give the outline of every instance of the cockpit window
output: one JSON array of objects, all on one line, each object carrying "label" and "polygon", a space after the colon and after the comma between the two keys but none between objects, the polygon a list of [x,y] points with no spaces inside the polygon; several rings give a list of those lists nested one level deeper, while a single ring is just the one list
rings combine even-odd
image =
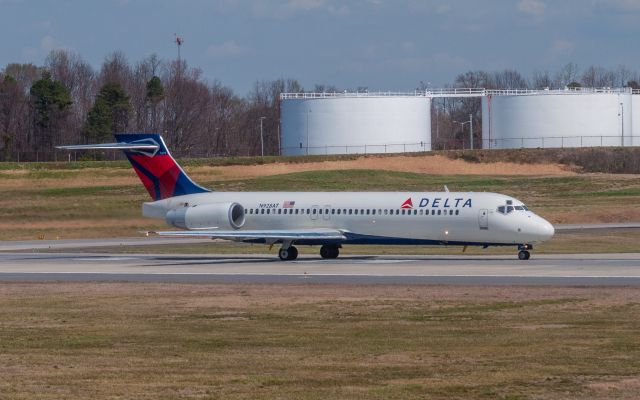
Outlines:
[{"label": "cockpit window", "polygon": [[524,210],[524,207],[522,206],[515,206],[515,210],[519,210],[520,211]]},{"label": "cockpit window", "polygon": [[529,211],[528,207],[524,205],[522,206],[525,211]]},{"label": "cockpit window", "polygon": [[497,209],[498,212],[504,214],[508,214],[512,212],[516,209],[522,209],[522,207],[518,206],[514,207],[514,206],[509,205],[507,206],[498,206]]}]

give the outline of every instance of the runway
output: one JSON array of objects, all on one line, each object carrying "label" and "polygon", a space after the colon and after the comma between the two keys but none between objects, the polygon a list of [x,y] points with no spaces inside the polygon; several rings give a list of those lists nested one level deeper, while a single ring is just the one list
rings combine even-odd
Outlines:
[{"label": "runway", "polygon": [[294,262],[282,262],[274,255],[191,255],[60,253],[27,253],[5,252],[0,254],[0,281],[114,281],[204,283],[225,282],[254,283],[310,283],[385,284],[518,285],[623,285],[640,286],[640,253],[621,254],[549,255],[534,254],[531,260],[521,262],[514,256],[345,256],[335,260],[324,260],[314,256],[303,256]]}]

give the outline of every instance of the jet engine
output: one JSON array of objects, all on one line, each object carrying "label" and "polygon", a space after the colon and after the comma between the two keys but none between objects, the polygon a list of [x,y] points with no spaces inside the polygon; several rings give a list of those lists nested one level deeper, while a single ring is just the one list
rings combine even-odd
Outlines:
[{"label": "jet engine", "polygon": [[244,207],[239,204],[235,203],[220,203],[200,205],[188,206],[175,209],[168,212],[165,219],[168,225],[183,229],[210,229],[217,228],[222,230],[229,229],[239,229],[245,224],[245,212]]}]

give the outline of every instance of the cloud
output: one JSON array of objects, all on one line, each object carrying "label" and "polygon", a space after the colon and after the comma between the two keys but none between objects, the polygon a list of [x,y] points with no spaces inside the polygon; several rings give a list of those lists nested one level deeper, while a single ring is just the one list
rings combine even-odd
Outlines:
[{"label": "cloud", "polygon": [[37,62],[38,58],[47,56],[52,50],[71,50],[71,48],[62,44],[59,40],[50,35],[46,35],[39,39],[39,42],[37,46],[29,46],[21,48],[21,54],[24,59],[30,62]]},{"label": "cloud", "polygon": [[640,0],[596,0],[597,4],[606,8],[611,8],[619,11],[626,12],[640,12]]},{"label": "cloud", "polygon": [[320,8],[326,5],[326,0],[290,0],[285,6],[293,10],[298,10],[307,11],[315,9]]},{"label": "cloud", "polygon": [[338,1],[320,0],[290,0],[277,2],[262,0],[254,0],[252,8],[255,16],[259,17],[282,18],[287,18],[298,14],[316,12],[322,11],[337,16],[345,16],[350,14],[350,10],[349,6]]},{"label": "cloud", "polygon": [[248,53],[250,50],[249,48],[241,45],[232,40],[230,40],[222,43],[209,45],[206,51],[207,55],[217,58],[230,57],[236,57],[241,56]]},{"label": "cloud", "polygon": [[547,7],[545,3],[540,0],[520,0],[517,5],[517,10],[522,13],[531,15],[537,17],[542,17],[544,14]]},{"label": "cloud", "polygon": [[573,43],[567,40],[563,39],[557,39],[552,42],[547,52],[545,59],[545,63],[551,63],[556,61],[559,59],[568,59],[573,52],[575,47]]}]

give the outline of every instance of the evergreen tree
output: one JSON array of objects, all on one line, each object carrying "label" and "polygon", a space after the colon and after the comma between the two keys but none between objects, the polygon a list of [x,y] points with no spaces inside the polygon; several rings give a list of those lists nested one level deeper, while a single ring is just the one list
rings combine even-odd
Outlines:
[{"label": "evergreen tree", "polygon": [[87,122],[84,130],[86,138],[91,141],[104,141],[109,139],[113,134],[124,131],[128,127],[129,117],[132,109],[129,97],[118,83],[107,83],[101,89],[96,98],[94,105],[89,112],[87,116]]},{"label": "evergreen tree", "polygon": [[159,77],[154,76],[147,82],[146,89],[146,99],[151,109],[151,121],[150,126],[152,131],[156,131],[158,126],[157,121],[157,109],[158,103],[164,99],[164,88],[161,81]]},{"label": "evergreen tree", "polygon": [[34,110],[33,120],[35,127],[35,141],[37,145],[47,148],[52,146],[54,137],[58,137],[64,121],[68,115],[72,104],[71,96],[69,91],[61,82],[53,80],[48,72],[44,72],[42,78],[34,82],[30,90],[31,99]]}]

